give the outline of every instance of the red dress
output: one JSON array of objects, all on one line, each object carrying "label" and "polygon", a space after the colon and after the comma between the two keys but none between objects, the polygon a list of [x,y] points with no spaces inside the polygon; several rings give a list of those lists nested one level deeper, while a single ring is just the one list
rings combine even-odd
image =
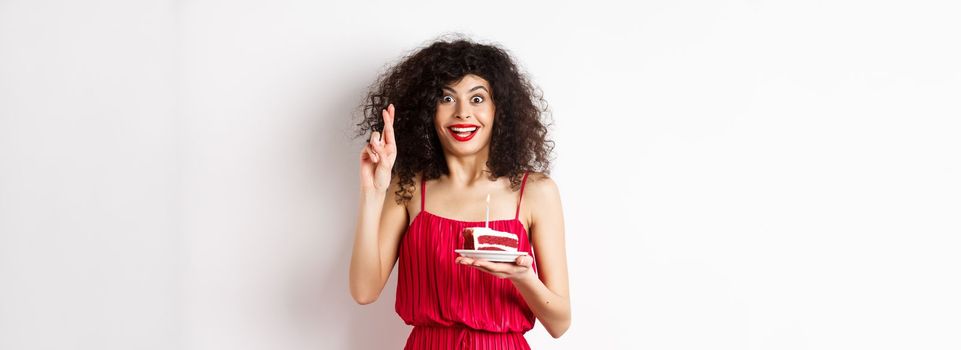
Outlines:
[{"label": "red dress", "polygon": [[[454,250],[463,247],[464,239],[461,233],[465,227],[483,227],[485,222],[469,222],[454,220],[435,215],[425,210],[426,182],[421,181],[421,210],[411,223],[400,244],[397,289],[395,309],[406,324],[413,326],[404,350],[439,350],[460,349],[483,350],[517,350],[530,348],[523,334],[534,327],[534,315],[510,280],[502,279],[471,267],[454,263],[458,255]],[[528,234],[518,218],[520,206],[528,174],[524,174],[514,219],[489,221],[490,228],[517,234],[519,239],[518,250],[533,255]]]}]

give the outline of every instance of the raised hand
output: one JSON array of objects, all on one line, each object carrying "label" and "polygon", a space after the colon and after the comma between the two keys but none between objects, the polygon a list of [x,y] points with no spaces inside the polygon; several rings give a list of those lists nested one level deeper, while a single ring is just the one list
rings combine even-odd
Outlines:
[{"label": "raised hand", "polygon": [[372,131],[370,139],[360,155],[360,165],[361,187],[362,191],[371,191],[386,192],[390,184],[392,168],[396,159],[397,151],[394,135],[393,122],[394,122],[395,110],[393,104],[390,104],[387,109],[382,111],[384,122],[383,133]]}]

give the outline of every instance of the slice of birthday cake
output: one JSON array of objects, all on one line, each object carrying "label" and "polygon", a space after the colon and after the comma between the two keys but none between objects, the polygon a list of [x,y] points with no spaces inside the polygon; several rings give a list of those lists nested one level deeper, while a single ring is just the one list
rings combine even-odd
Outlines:
[{"label": "slice of birthday cake", "polygon": [[518,236],[512,233],[497,231],[489,228],[481,227],[472,227],[464,230],[463,233],[465,239],[464,244],[464,249],[471,250],[483,250],[502,251],[517,252],[519,243]]}]

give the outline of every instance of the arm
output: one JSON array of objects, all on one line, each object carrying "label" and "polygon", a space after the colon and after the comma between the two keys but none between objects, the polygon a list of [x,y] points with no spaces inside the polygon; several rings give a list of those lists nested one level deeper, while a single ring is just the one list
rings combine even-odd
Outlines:
[{"label": "arm", "polygon": [[361,154],[360,161],[361,194],[359,211],[349,271],[349,283],[351,296],[360,304],[368,304],[374,302],[379,296],[397,259],[397,248],[408,219],[406,208],[395,201],[392,189],[398,188],[397,179],[391,179],[392,166],[396,158],[396,146],[394,142],[393,127],[394,107],[390,106],[383,112],[385,124],[382,141],[379,132],[373,132],[370,141]]},{"label": "arm", "polygon": [[558,188],[553,180],[545,176],[529,186],[527,194],[528,207],[538,209],[531,212],[531,242],[537,259],[538,273],[535,277],[531,269],[511,279],[537,318],[553,338],[558,338],[566,332],[571,322],[571,314],[563,216]]},{"label": "arm", "polygon": [[528,207],[538,209],[531,212],[530,229],[530,236],[540,272],[536,276],[531,268],[532,258],[527,256],[520,256],[514,264],[498,263],[461,257],[457,258],[458,263],[469,265],[502,278],[507,278],[511,280],[535,315],[552,337],[558,338],[566,332],[571,322],[571,314],[563,218],[559,192],[555,183],[546,176],[538,175],[536,180],[528,183],[525,201]]},{"label": "arm", "polygon": [[[350,293],[358,304],[368,304],[376,301],[382,291],[397,260],[398,246],[408,220],[408,216],[405,206],[396,203],[393,191],[367,191],[361,190],[360,205],[350,265]],[[391,181],[391,189],[397,188],[397,178]]]}]

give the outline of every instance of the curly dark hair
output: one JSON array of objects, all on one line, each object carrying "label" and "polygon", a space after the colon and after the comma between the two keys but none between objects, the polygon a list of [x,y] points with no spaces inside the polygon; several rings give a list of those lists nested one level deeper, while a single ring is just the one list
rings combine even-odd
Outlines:
[{"label": "curly dark hair", "polygon": [[437,102],[442,95],[442,88],[458,81],[470,73],[486,79],[492,87],[492,101],[497,108],[490,146],[490,157],[486,164],[490,171],[489,178],[493,181],[502,176],[509,177],[512,190],[518,191],[523,173],[530,171],[549,173],[553,141],[547,139],[548,128],[542,120],[548,117],[548,107],[540,90],[534,86],[514,62],[506,50],[491,44],[478,44],[462,37],[451,40],[439,39],[405,57],[382,73],[370,88],[364,101],[362,119],[358,124],[358,137],[373,131],[383,131],[382,110],[392,103],[396,111],[394,124],[397,156],[391,175],[399,176],[399,189],[395,192],[397,204],[406,203],[412,198],[416,173],[427,179],[434,179],[449,173],[439,138],[433,126]]}]

